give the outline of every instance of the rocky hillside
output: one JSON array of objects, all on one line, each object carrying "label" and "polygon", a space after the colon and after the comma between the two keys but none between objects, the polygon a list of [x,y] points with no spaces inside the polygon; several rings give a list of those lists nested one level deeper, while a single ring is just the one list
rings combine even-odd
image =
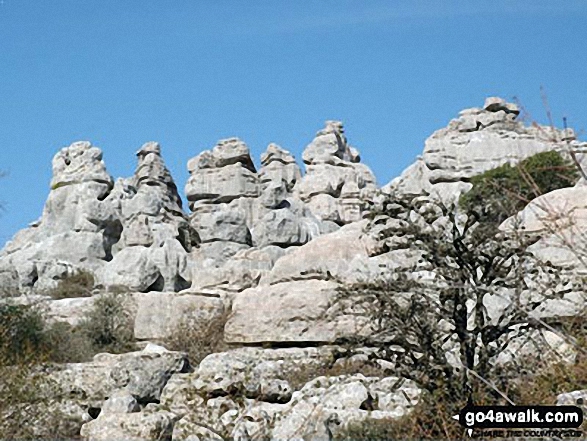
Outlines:
[{"label": "rocky hillside", "polygon": [[[107,291],[124,291],[136,350],[119,354],[99,353],[89,362],[55,365],[50,374],[64,397],[51,405],[62,410],[85,440],[331,439],[351,424],[396,420],[416,407],[423,390],[413,381],[393,375],[393,366],[367,367],[369,347],[350,354],[339,342],[370,331],[369,319],[337,309],[335,299],[339,288],[362,282],[389,281],[395,270],[416,259],[418,250],[396,237],[383,244],[373,232],[371,212],[390,194],[452,203],[471,188],[471,178],[505,164],[515,164],[540,152],[553,151],[582,163],[587,144],[576,140],[572,131],[521,123],[517,106],[498,98],[487,98],[483,107],[463,110],[459,116],[427,139],[422,155],[396,179],[379,189],[369,167],[361,163],[359,151],[348,143],[342,123],[329,120],[303,152],[304,173],[291,153],[272,143],[266,148],[257,171],[246,143],[236,138],[226,139],[188,161],[189,178],[185,186],[186,208],[156,142],[145,143],[137,152],[137,166],[133,177],[114,179],[108,173],[101,150],[87,142],[74,143],[55,154],[49,195],[41,217],[14,237],[0,253],[0,285],[7,302],[44,305],[49,321],[77,326]],[[532,248],[547,259],[579,269],[582,261],[563,242],[585,237],[587,189],[583,180],[535,199],[518,215],[527,230],[544,234]],[[217,330],[224,349],[197,361],[184,351],[167,350],[183,331],[189,336],[189,323],[201,329],[208,323],[220,324]],[[584,311],[584,299],[572,292],[542,309],[543,316],[574,316]],[[92,276],[88,294],[56,300],[52,293],[80,273]],[[545,204],[567,222],[555,232],[544,223]],[[573,350],[553,332],[549,341],[567,355]],[[512,231],[521,225],[512,218],[501,228]],[[43,437],[42,423],[35,433]]]}]

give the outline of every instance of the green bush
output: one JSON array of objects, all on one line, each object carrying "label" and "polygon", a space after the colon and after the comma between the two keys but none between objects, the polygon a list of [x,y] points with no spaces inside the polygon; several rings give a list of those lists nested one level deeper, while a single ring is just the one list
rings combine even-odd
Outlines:
[{"label": "green bush", "polygon": [[73,326],[64,322],[57,322],[49,326],[45,333],[45,338],[51,349],[48,357],[50,362],[61,363],[76,363],[90,361],[96,352],[91,336],[89,336],[86,330],[82,328]]},{"label": "green bush", "polygon": [[90,339],[95,351],[119,353],[128,351],[134,349],[134,340],[133,321],[127,308],[126,301],[127,296],[121,293],[114,293],[110,292],[96,297],[92,309],[88,311],[84,318],[79,325],[81,331]]},{"label": "green bush", "polygon": [[58,286],[50,291],[49,294],[52,298],[57,300],[66,298],[91,297],[95,281],[92,274],[83,270],[81,270],[59,281]]},{"label": "green bush", "polygon": [[47,374],[51,368],[49,363],[57,350],[48,336],[46,324],[40,309],[34,306],[10,304],[0,304],[0,398],[0,439],[71,439],[79,435],[79,427],[70,421],[60,408],[60,390]]},{"label": "green bush", "polygon": [[558,152],[551,151],[536,154],[514,166],[507,164],[488,171],[471,179],[472,189],[461,197],[459,204],[467,211],[475,210],[484,214],[487,221],[499,223],[521,210],[530,201],[536,197],[554,190],[573,185],[579,178],[578,170],[571,162],[566,160]]},{"label": "green bush", "polygon": [[0,306],[0,366],[4,366],[16,364],[32,354],[40,354],[46,352],[47,344],[45,336],[43,332],[45,327],[43,316],[38,308],[31,306],[1,303]]}]

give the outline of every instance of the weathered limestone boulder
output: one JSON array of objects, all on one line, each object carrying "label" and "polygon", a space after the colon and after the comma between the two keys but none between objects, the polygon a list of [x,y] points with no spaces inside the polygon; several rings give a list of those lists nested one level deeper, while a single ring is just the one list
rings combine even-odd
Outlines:
[{"label": "weathered limestone boulder", "polygon": [[140,351],[116,355],[104,353],[95,355],[92,362],[86,363],[72,363],[64,365],[61,369],[51,374],[51,378],[60,388],[62,395],[70,397],[87,408],[102,408],[102,402],[112,396],[116,391],[121,390],[135,398],[141,404],[158,401],[162,390],[170,377],[175,373],[179,373],[187,369],[187,357],[183,353],[168,351],[164,348],[149,344],[144,350]]},{"label": "weathered limestone boulder", "polygon": [[140,406],[135,398],[131,394],[126,391],[115,391],[103,404],[101,410],[101,415],[114,414],[123,414],[136,412],[140,412]]},{"label": "weathered limestone boulder", "polygon": [[194,211],[195,203],[201,201],[208,201],[214,203],[227,202],[240,197],[257,197],[259,193],[259,180],[247,146],[237,138],[221,140],[211,151],[205,151],[189,161],[188,166],[190,176],[185,189],[190,206]]},{"label": "weathered limestone boulder", "polygon": [[138,166],[132,179],[117,181],[115,188],[107,200],[118,210],[124,230],[120,241],[116,246],[120,251],[97,273],[98,279],[103,285],[123,285],[135,291],[163,290],[174,291],[189,287],[191,274],[188,268],[188,253],[199,240],[182,209],[182,204],[175,184],[162,158],[159,144],[149,141],[137,152]]},{"label": "weathered limestone boulder", "polygon": [[[322,346],[320,347],[264,349],[251,347],[247,348],[239,348],[225,352],[208,355],[199,365],[195,372],[183,377],[184,384],[189,383],[190,387],[202,396],[222,396],[239,392],[252,399],[257,399],[268,402],[288,402],[292,392],[292,387],[289,383],[298,377],[322,370],[334,363],[334,355],[338,348],[333,346]],[[165,388],[173,389],[178,386],[173,385]]]},{"label": "weathered limestone boulder", "polygon": [[73,326],[78,325],[83,319],[85,314],[91,310],[93,306],[96,297],[82,297],[80,298],[69,298],[51,301],[47,301],[47,319],[51,321],[61,322],[65,322]]},{"label": "weathered limestone boulder", "polygon": [[178,418],[173,413],[164,411],[150,412],[143,411],[138,413],[131,413],[101,414],[98,418],[83,425],[80,433],[84,440],[91,441],[109,441],[113,440],[130,441],[171,441],[174,421]]},{"label": "weathered limestone boulder", "polygon": [[224,441],[223,437],[212,429],[198,425],[199,419],[195,418],[190,415],[179,420],[174,427],[172,437],[173,441]]},{"label": "weathered limestone boulder", "polygon": [[375,196],[376,184],[375,178],[369,168],[359,162],[360,158],[357,151],[348,145],[342,124],[337,121],[327,121],[324,129],[318,132],[315,139],[308,145],[303,154],[303,162],[307,165],[306,174],[295,186],[294,191],[310,208],[314,214],[320,219],[334,222],[341,225],[361,219],[365,206],[365,202]]},{"label": "weathered limestone boulder", "polygon": [[223,302],[220,298],[208,295],[202,295],[185,293],[163,292],[152,292],[148,293],[135,293],[133,297],[136,307],[136,312],[134,324],[134,335],[137,340],[157,340],[164,339],[180,329],[180,325],[195,322],[207,322],[215,320],[222,316],[224,312]]},{"label": "weathered limestone boulder", "polygon": [[273,245],[282,247],[297,246],[302,245],[310,241],[314,236],[319,234],[319,227],[316,222],[309,221],[308,218],[300,217],[293,211],[287,207],[286,208],[271,210],[259,221],[259,225],[253,229],[253,239],[255,244],[260,247]]},{"label": "weathered limestone boulder", "polygon": [[309,382],[299,391],[294,393],[291,401],[282,407],[276,415],[271,439],[307,439],[328,441],[335,435],[352,423],[364,423],[367,427],[370,421],[383,420],[392,421],[409,413],[420,399],[421,391],[413,382],[392,377],[382,378],[368,377],[358,374],[353,376],[319,377]]},{"label": "weathered limestone boulder", "polygon": [[270,272],[262,281],[264,283],[273,284],[298,280],[306,280],[310,279],[319,280],[357,281],[357,277],[361,271],[363,265],[369,265],[368,258],[376,244],[371,237],[364,235],[363,230],[368,224],[364,221],[350,224],[333,233],[321,236],[301,247],[295,249],[277,261]]},{"label": "weathered limestone boulder", "polygon": [[239,292],[251,287],[257,286],[262,277],[268,274],[277,260],[295,248],[285,248],[271,245],[260,248],[255,247],[249,248],[247,247],[237,251],[234,255],[221,266],[208,271],[198,271],[194,279],[191,290],[197,292],[216,293],[220,295],[233,292]]},{"label": "weathered limestone boulder", "polygon": [[232,307],[232,313],[225,327],[225,341],[230,343],[249,344],[254,343],[281,342],[304,344],[333,342],[339,337],[368,332],[370,328],[367,320],[362,316],[342,314],[337,306],[333,304],[337,296],[338,283],[321,280],[304,280],[306,281],[287,282],[247,289],[236,295]]},{"label": "weathered limestone boulder", "polygon": [[275,144],[269,144],[266,150],[261,157],[261,162],[262,166],[259,172],[260,181],[265,187],[270,183],[279,184],[284,183],[286,192],[291,192],[296,184],[301,178],[301,171],[292,154]]},{"label": "weathered limestone boulder", "polygon": [[199,235],[203,243],[219,241],[232,242],[251,246],[252,243],[251,234],[247,225],[245,212],[238,209],[232,209],[226,204],[213,205],[203,206],[208,210],[199,210],[197,213],[197,222]]}]

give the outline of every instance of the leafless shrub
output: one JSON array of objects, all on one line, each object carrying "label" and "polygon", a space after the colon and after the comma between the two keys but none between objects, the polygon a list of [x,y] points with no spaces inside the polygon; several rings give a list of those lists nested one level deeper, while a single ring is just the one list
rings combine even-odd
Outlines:
[{"label": "leafless shrub", "polygon": [[165,346],[171,350],[187,352],[191,366],[197,366],[207,355],[218,352],[222,352],[230,348],[224,341],[224,327],[228,318],[228,311],[223,313],[210,319],[204,319],[196,314],[186,314],[179,322],[169,337],[165,340]]}]

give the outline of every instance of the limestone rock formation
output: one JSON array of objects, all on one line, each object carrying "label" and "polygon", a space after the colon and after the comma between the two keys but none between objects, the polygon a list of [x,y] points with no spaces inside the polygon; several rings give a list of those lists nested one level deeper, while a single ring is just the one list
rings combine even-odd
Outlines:
[{"label": "limestone rock formation", "polygon": [[458,118],[451,120],[447,127],[434,132],[426,141],[423,154],[397,178],[390,183],[390,187],[396,189],[405,194],[419,194],[422,189],[429,194],[436,194],[441,200],[451,201],[470,189],[469,178],[507,163],[513,164],[541,152],[555,150],[565,154],[563,146],[567,141],[573,145],[575,136],[572,130],[559,130],[555,128],[543,126],[527,126],[517,119],[520,112],[517,105],[496,97],[489,97],[482,108],[472,108],[461,111]]},{"label": "limestone rock formation", "polygon": [[[471,177],[505,163],[515,163],[541,151],[572,148],[582,164],[587,145],[575,140],[572,131],[526,126],[519,121],[519,107],[493,96],[481,108],[467,109],[427,140],[422,156],[384,189],[378,189],[372,172],[360,160],[359,152],[348,144],[342,123],[329,120],[303,152],[305,175],[291,153],[272,143],[262,155],[258,172],[246,143],[236,138],[226,139],[188,161],[189,178],[185,186],[189,213],[183,211],[182,200],[156,142],[145,143],[137,153],[138,164],[133,176],[114,181],[106,170],[100,149],[82,141],[60,150],[54,158],[50,192],[41,219],[17,234],[0,253],[0,287],[12,293],[21,292],[20,304],[40,304],[50,321],[79,325],[105,290],[124,285],[138,351],[122,354],[96,354],[91,362],[63,364],[47,374],[65,398],[55,405],[67,410],[84,439],[181,440],[330,439],[353,423],[392,421],[412,411],[422,393],[413,382],[393,376],[395,365],[378,359],[374,348],[358,348],[350,354],[337,340],[372,333],[372,322],[359,311],[341,309],[335,302],[342,286],[356,282],[393,282],[394,271],[413,265],[422,253],[409,237],[401,236],[402,215],[419,216],[418,209],[406,214],[397,203],[387,206],[399,216],[369,217],[369,207],[382,201],[381,192],[394,191],[416,197],[422,209],[435,198],[450,202],[469,189]],[[557,190],[533,200],[521,213],[502,224],[502,230],[524,227],[524,233],[541,235],[530,251],[574,272],[587,252],[585,236],[587,188],[583,180],[574,187]],[[218,335],[230,349],[208,355],[196,364],[188,353],[165,350],[169,337],[193,323],[193,331],[212,323],[220,323]],[[50,300],[47,291],[78,271],[90,271],[96,282],[91,297]],[[562,318],[585,314],[585,298],[572,287],[558,300],[544,303],[535,318]],[[564,349],[563,362],[576,354],[553,333],[545,334],[548,346],[530,347],[514,340],[511,353],[504,352],[504,365],[556,345]],[[491,297],[484,305],[490,319],[496,320],[509,302]],[[558,397],[567,402],[580,392]],[[392,231],[391,237],[381,241],[380,233]],[[449,359],[452,348],[443,346]]]},{"label": "limestone rock formation", "polygon": [[165,288],[173,290],[189,285],[186,281],[187,254],[194,240],[187,221],[181,209],[181,202],[172,179],[161,158],[158,144],[148,143],[138,152],[139,164],[134,178],[114,183],[106,171],[101,150],[87,142],[79,142],[61,150],[54,158],[51,191],[40,220],[18,234],[3,250],[0,259],[0,273],[6,286],[39,292],[54,288],[58,281],[82,270],[93,272],[101,285],[124,285],[139,291]]},{"label": "limestone rock formation", "polygon": [[42,217],[28,228],[19,232],[5,247],[0,255],[0,282],[3,286],[18,289],[41,291],[56,287],[57,280],[72,274],[80,269],[95,271],[101,268],[107,260],[112,259],[113,246],[119,239],[122,230],[122,226],[113,207],[105,200],[112,190],[113,182],[103,163],[101,150],[87,142],[78,142],[58,152],[53,159],[53,174],[50,193],[44,208]]},{"label": "limestone rock formation", "polygon": [[318,132],[315,138],[306,148],[303,154],[303,160],[307,167],[306,174],[296,186],[295,190],[301,200],[307,203],[314,214],[321,219],[334,222],[340,225],[355,221],[360,220],[365,207],[365,202],[374,196],[376,188],[375,177],[367,166],[359,163],[360,157],[357,151],[347,143],[342,123],[338,121],[327,121],[325,128]]}]

